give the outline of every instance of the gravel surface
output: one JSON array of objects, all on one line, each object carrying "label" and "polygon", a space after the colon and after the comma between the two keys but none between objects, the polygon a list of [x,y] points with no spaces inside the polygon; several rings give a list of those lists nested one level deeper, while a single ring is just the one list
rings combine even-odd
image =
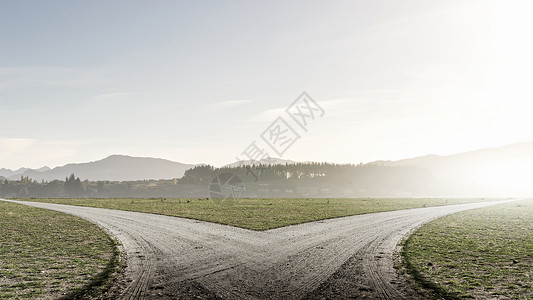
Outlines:
[{"label": "gravel surface", "polygon": [[506,201],[479,203],[414,209],[354,216],[313,222],[259,232],[218,224],[166,216],[106,209],[21,201],[12,202],[59,211],[84,218],[105,228],[119,240],[126,255],[127,266],[125,273],[117,282],[117,286],[108,297],[123,299],[317,299],[412,299],[420,296],[408,286],[394,268],[394,252],[399,242],[411,231],[426,222],[455,212],[498,204]]}]

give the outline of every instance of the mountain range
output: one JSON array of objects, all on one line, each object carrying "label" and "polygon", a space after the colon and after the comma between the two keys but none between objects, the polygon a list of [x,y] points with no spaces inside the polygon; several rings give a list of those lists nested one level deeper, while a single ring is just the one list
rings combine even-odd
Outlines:
[{"label": "mountain range", "polygon": [[169,179],[182,177],[185,171],[195,166],[192,164],[186,164],[158,158],[134,157],[122,155],[113,155],[104,159],[92,162],[84,163],[73,163],[51,169],[46,167],[39,169],[27,169],[23,168],[16,171],[2,169],[0,175],[11,180],[18,180],[22,176],[30,178],[39,181],[43,180],[47,181],[51,181],[56,179],[63,180],[71,174],[74,174],[82,180],[88,179],[94,181],[100,180],[117,181],[126,181],[156,179]]},{"label": "mountain range", "polygon": [[[0,177],[7,178],[15,176],[19,177],[25,172],[33,169],[25,168],[21,168],[16,170],[12,170],[4,168],[1,168],[0,171]],[[38,168],[40,169],[35,169],[32,171],[43,172],[50,170],[50,168],[45,166],[46,167]]]},{"label": "mountain range", "polygon": [[[463,187],[465,190],[490,189],[495,193],[512,190],[525,191],[531,191],[530,176],[533,171],[533,141],[494,148],[490,148],[446,156],[430,155],[395,161],[378,161],[367,163],[385,166],[411,166],[429,170],[432,176],[449,186]],[[7,169],[0,169],[0,176],[12,180],[18,180],[23,175],[38,181],[64,180],[69,174],[74,174],[81,179],[95,180],[125,181],[155,179],[169,179],[182,177],[185,171],[195,166],[194,164],[186,164],[158,158],[133,157],[122,155],[113,155],[101,160],[84,163],[73,163],[51,169],[47,167],[36,169],[22,168],[14,171]],[[296,162],[289,160],[274,158],[270,160],[261,161],[261,163],[286,164],[291,164]],[[248,165],[256,163],[252,161],[241,161],[229,164],[224,167],[233,167],[241,165]]]},{"label": "mountain range", "polygon": [[412,166],[422,168],[430,171],[433,177],[446,186],[453,186],[462,191],[478,191],[482,190],[492,195],[509,195],[510,190],[519,195],[533,195],[533,185],[531,179],[533,172],[533,141],[493,148],[489,148],[446,156],[430,155],[396,161],[378,161],[371,163],[386,166]]},{"label": "mountain range", "polygon": [[[4,168],[0,169],[0,179],[5,178],[12,180],[18,180],[23,176],[39,181],[63,180],[71,174],[74,174],[82,180],[87,179],[93,181],[103,180],[112,181],[127,181],[157,179],[168,179],[179,178],[183,176],[185,171],[197,165],[193,164],[186,164],[158,158],[134,157],[123,155],[112,155],[101,160],[85,163],[74,163],[54,168],[44,167],[37,169],[21,168],[17,170],[12,170]],[[260,164],[290,164],[295,163],[295,161],[277,158],[270,158],[259,161],[244,160],[225,165],[225,167],[235,167],[245,165]]]}]

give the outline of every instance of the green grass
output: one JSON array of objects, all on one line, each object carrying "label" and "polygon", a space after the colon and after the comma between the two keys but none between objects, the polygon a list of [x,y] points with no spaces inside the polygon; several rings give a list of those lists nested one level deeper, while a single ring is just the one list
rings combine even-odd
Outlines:
[{"label": "green grass", "polygon": [[402,253],[407,270],[424,286],[434,290],[446,299],[533,299],[533,199],[516,202],[463,212],[439,219],[423,226],[406,241]]},{"label": "green grass", "polygon": [[23,205],[0,201],[0,299],[49,298],[69,297],[73,298],[80,297],[94,291],[94,287],[102,285],[109,279],[108,275],[117,265],[118,255],[115,244],[103,230],[88,221],[72,216],[53,211],[30,207]]},{"label": "green grass", "polygon": [[35,201],[105,208],[151,213],[188,218],[230,225],[255,230],[263,230],[318,220],[346,216],[369,213],[398,210],[403,209],[477,202],[484,201],[480,199],[414,199],[409,199],[235,199],[134,199],[38,199],[29,201]]}]

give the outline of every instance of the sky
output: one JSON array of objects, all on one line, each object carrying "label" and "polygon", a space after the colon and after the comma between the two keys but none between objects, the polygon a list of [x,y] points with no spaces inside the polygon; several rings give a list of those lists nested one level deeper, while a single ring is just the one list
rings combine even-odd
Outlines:
[{"label": "sky", "polygon": [[[346,163],[393,160],[429,154],[445,155],[533,140],[532,95],[533,43],[531,36],[533,3],[529,1],[395,1],[164,1],[112,0],[80,1],[20,1],[0,1],[0,168],[59,166],[67,163],[95,161],[113,154],[163,158],[186,163],[207,163],[219,166],[244,158],[253,144],[261,154],[279,157],[264,136],[279,117],[298,138],[281,153],[284,159]],[[314,116],[302,127],[286,111],[304,91],[313,99]]]}]

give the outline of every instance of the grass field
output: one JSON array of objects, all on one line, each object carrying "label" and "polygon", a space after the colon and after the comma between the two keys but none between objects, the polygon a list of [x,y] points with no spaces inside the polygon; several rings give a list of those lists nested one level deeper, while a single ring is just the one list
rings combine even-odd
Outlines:
[{"label": "grass field", "polygon": [[159,214],[182,217],[236,226],[256,230],[263,230],[318,220],[353,215],[413,208],[467,203],[485,201],[481,199],[414,199],[409,199],[235,199],[148,199],[38,199],[29,201],[35,201],[115,209]]},{"label": "grass field", "polygon": [[67,296],[71,298],[79,297],[94,291],[93,287],[103,285],[117,265],[118,255],[114,242],[97,226],[82,219],[57,212],[10,203],[0,201],[0,299],[11,299],[38,298],[53,299]]},{"label": "grass field", "polygon": [[433,289],[446,299],[533,299],[533,199],[463,212],[439,219],[424,226],[407,240],[402,254],[408,270],[423,286]]}]

